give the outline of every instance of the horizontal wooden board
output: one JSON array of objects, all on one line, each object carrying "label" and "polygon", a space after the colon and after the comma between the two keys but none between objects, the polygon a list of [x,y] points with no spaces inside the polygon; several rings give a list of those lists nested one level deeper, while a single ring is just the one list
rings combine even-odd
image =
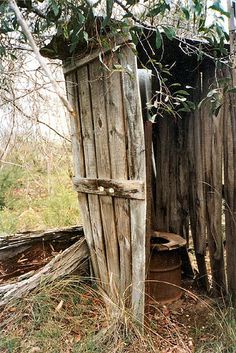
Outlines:
[{"label": "horizontal wooden board", "polygon": [[139,180],[131,180],[109,179],[102,179],[82,178],[74,177],[73,180],[74,185],[77,192],[87,193],[99,195],[120,197],[123,198],[143,200],[145,199],[145,191],[144,186],[145,188],[144,182]]},{"label": "horizontal wooden board", "polygon": [[66,60],[63,64],[63,69],[64,75],[79,68],[84,66],[89,63],[90,63],[95,60],[99,57],[100,61],[102,61],[102,58],[100,58],[101,54],[103,55],[108,53],[113,52],[117,49],[118,50],[120,46],[130,45],[131,46],[132,45],[128,37],[124,38],[123,37],[116,40],[115,46],[112,46],[106,49],[104,47],[102,51],[101,52],[101,48],[96,48],[89,50],[84,54],[79,55]]}]

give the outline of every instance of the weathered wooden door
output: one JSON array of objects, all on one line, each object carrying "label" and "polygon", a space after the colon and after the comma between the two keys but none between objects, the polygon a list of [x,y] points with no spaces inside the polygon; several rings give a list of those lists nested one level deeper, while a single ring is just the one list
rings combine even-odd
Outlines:
[{"label": "weathered wooden door", "polygon": [[64,68],[68,97],[78,115],[71,120],[72,141],[75,170],[74,184],[78,193],[80,206],[86,238],[90,249],[94,276],[98,278],[102,287],[117,304],[125,303],[126,307],[131,307],[136,318],[142,319],[144,307],[145,271],[146,201],[145,164],[145,150],[143,125],[137,77],[137,68],[136,57],[127,43],[121,46],[116,50],[111,50],[101,57],[101,53],[95,52],[88,56],[69,63],[65,63]]}]

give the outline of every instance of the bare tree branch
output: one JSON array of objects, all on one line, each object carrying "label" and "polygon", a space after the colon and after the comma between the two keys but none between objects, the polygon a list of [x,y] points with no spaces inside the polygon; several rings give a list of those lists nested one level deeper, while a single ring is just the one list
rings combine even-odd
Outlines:
[{"label": "bare tree branch", "polygon": [[54,78],[44,59],[41,55],[33,37],[30,31],[29,27],[21,13],[21,12],[15,0],[8,0],[8,3],[11,8],[15,13],[16,14],[17,20],[29,42],[29,44],[33,50],[37,60],[43,69],[50,81],[54,88],[56,93],[59,97],[65,107],[74,119],[77,115],[69,101],[65,98],[64,93]]},{"label": "bare tree branch", "polygon": [[[58,136],[71,143],[71,140],[66,137],[59,132],[57,130],[47,123],[38,119],[39,118],[36,118],[36,122],[45,126],[51,130],[58,135]],[[24,116],[28,119],[31,120],[33,119],[27,114],[18,106],[13,102],[11,102],[14,107]]]}]

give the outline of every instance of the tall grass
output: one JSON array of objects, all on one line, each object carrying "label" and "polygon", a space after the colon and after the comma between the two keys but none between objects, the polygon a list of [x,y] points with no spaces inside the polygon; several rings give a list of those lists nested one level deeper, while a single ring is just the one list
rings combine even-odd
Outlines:
[{"label": "tall grass", "polygon": [[[85,281],[81,282],[81,278],[75,276],[55,282],[46,286],[42,285],[35,291],[5,308],[0,314],[0,353],[7,353],[103,353],[208,353],[234,353],[236,348],[235,311],[223,305],[217,306],[196,296],[194,298],[191,319],[188,326],[177,320],[175,311],[168,307],[157,305],[155,309],[155,315],[146,318],[144,326],[140,326],[133,318],[130,312],[121,309],[122,315],[117,316],[111,315],[104,303],[104,298],[97,288]],[[201,305],[202,311],[197,307]],[[191,296],[187,300],[193,300]]]},{"label": "tall grass", "polygon": [[10,234],[19,231],[55,227],[60,227],[74,225],[80,223],[79,211],[76,192],[74,192],[71,179],[72,171],[70,150],[55,143],[47,142],[50,146],[42,148],[41,143],[37,142],[27,141],[16,150],[16,148],[9,157],[11,164],[6,164],[1,167],[0,172],[0,234],[5,233]]}]

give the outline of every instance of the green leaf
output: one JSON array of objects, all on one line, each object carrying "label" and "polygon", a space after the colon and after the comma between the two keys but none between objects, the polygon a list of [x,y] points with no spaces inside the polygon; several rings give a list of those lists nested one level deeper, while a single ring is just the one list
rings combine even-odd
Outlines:
[{"label": "green leaf", "polygon": [[236,87],[234,87],[230,89],[227,91],[231,93],[236,93]]},{"label": "green leaf", "polygon": [[180,87],[182,85],[179,83],[174,83],[169,86],[171,87]]},{"label": "green leaf", "polygon": [[190,95],[187,91],[183,90],[179,90],[175,92],[174,91],[174,95],[178,95],[176,94],[180,95],[185,95],[186,96]]},{"label": "green leaf", "polygon": [[169,40],[173,40],[173,39],[175,36],[175,31],[174,29],[170,27],[162,26],[163,29],[166,35]]},{"label": "green leaf", "polygon": [[189,20],[190,16],[190,12],[189,11],[186,7],[182,7],[181,9],[184,14],[186,19]]},{"label": "green leaf", "polygon": [[218,89],[213,89],[207,93],[207,97],[210,98],[211,98],[216,94],[218,94]]},{"label": "green leaf", "polygon": [[212,6],[209,7],[209,8],[214,10],[215,11],[219,12],[220,14],[225,16],[229,18],[230,17],[230,13],[225,11],[221,6],[220,3],[220,1],[215,1]]},{"label": "green leaf", "polygon": [[103,22],[102,21],[102,26],[103,28],[107,26],[109,22],[112,15],[113,6],[114,4],[114,0],[106,0],[106,16]]},{"label": "green leaf", "polygon": [[162,3],[160,0],[160,2],[154,5],[155,6],[151,6],[150,5],[149,10],[146,16],[149,17],[154,17],[160,14],[165,15],[163,14],[167,11],[165,10],[170,10],[170,6],[167,2],[163,1]]},{"label": "green leaf", "polygon": [[57,16],[59,14],[60,8],[55,0],[49,0],[49,5],[52,9],[55,16]]},{"label": "green leaf", "polygon": [[194,13],[195,11],[195,17],[196,15],[199,16],[202,14],[203,10],[203,1],[201,0],[193,0],[194,5],[193,7]]},{"label": "green leaf", "polygon": [[178,112],[191,112],[191,109],[189,107],[186,107],[178,109]]},{"label": "green leaf", "polygon": [[196,106],[194,102],[190,101],[187,102],[187,103],[190,108],[190,109],[195,110],[196,108]]},{"label": "green leaf", "polygon": [[0,56],[6,55],[6,48],[5,47],[0,45]]},{"label": "green leaf", "polygon": [[162,45],[162,37],[160,32],[158,28],[156,30],[156,34],[155,43],[156,49],[159,49]]}]

